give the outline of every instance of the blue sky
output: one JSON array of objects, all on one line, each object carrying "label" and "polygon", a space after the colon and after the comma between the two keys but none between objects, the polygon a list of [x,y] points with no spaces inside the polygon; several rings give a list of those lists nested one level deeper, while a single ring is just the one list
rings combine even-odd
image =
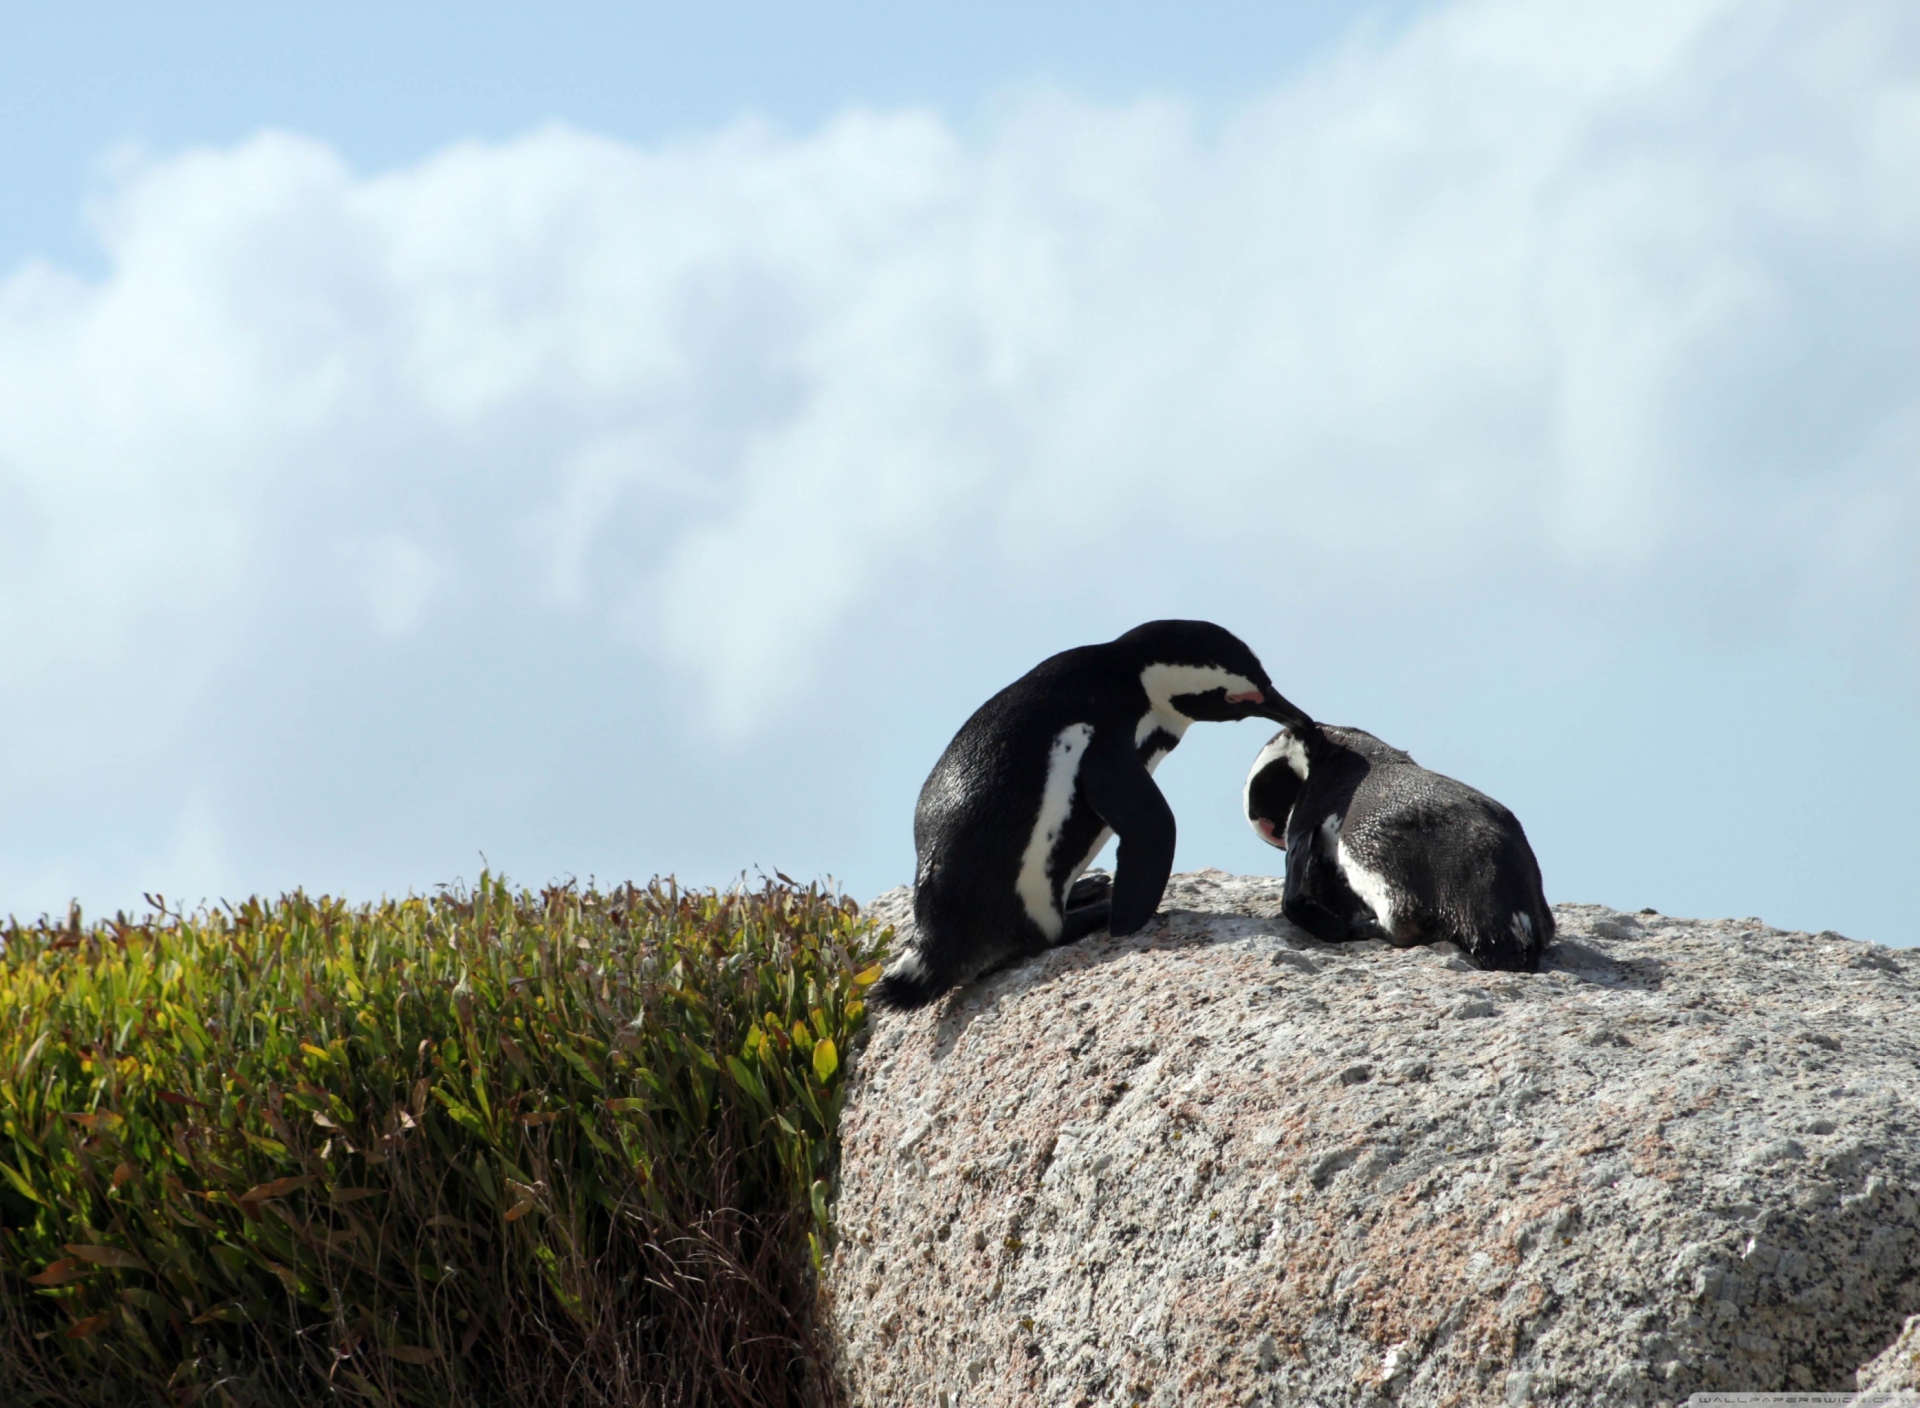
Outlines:
[{"label": "blue sky", "polygon": [[496,3],[266,7],[242,4],[3,6],[6,43],[0,47],[0,168],[0,253],[38,253],[90,268],[99,258],[82,210],[115,151],[236,143],[269,126],[320,136],[360,170],[416,161],[456,140],[503,141],[554,119],[633,141],[692,135],[751,113],[792,128],[813,127],[851,106],[936,109],[955,122],[970,123],[1010,91],[1045,83],[1108,102],[1171,94],[1215,112],[1269,86],[1360,25],[1391,28],[1416,11],[1412,5],[1323,0],[1296,5],[1065,3],[1039,7],[991,1],[967,5],[575,4],[541,10]]},{"label": "blue sky", "polygon": [[[949,735],[980,700],[1045,654],[1163,615],[1208,616],[1246,636],[1289,697],[1328,720],[1362,725],[1511,804],[1530,830],[1553,895],[1911,942],[1920,554],[1920,24],[1904,6],[1677,1],[1609,6],[1475,0],[1416,6],[926,8],[572,10],[538,24],[498,9],[336,7],[314,20],[228,8],[6,10],[0,74],[0,628],[12,685],[0,705],[0,913],[304,887],[361,895],[426,889],[491,863],[516,878],[831,874],[860,896],[909,877],[912,796]],[[1278,862],[1236,815],[1240,779],[1264,736],[1252,725],[1196,730],[1159,774],[1181,821],[1180,865],[1255,870]]]}]

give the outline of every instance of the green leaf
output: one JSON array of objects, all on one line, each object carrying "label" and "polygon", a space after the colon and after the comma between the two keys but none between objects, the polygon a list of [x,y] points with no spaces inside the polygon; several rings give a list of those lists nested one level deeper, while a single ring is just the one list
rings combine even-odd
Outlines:
[{"label": "green leaf", "polygon": [[451,1118],[458,1124],[484,1139],[489,1137],[490,1132],[478,1114],[441,1087],[435,1087],[431,1093],[433,1098],[443,1106]]},{"label": "green leaf", "polygon": [[738,1086],[749,1094],[757,1104],[764,1107],[770,1104],[764,1086],[748,1067],[737,1057],[730,1055],[726,1058],[727,1068]]},{"label": "green leaf", "polygon": [[47,1206],[46,1200],[41,1197],[23,1175],[9,1164],[0,1161],[0,1175],[4,1175],[8,1183],[23,1196],[43,1206]]},{"label": "green leaf", "polygon": [[559,1054],[591,1085],[597,1090],[604,1088],[602,1078],[587,1057],[570,1047],[562,1047]]},{"label": "green leaf", "polygon": [[145,1271],[150,1269],[142,1259],[130,1252],[115,1246],[66,1243],[63,1248],[72,1256],[92,1265],[118,1269],[128,1269]]}]

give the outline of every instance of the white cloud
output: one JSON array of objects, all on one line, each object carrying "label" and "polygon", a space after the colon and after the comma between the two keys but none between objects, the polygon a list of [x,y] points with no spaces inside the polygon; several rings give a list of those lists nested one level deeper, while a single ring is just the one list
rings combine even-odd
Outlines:
[{"label": "white cloud", "polygon": [[[0,629],[16,688],[0,709],[5,789],[153,770],[212,724],[235,682],[307,651],[332,670],[390,671],[396,649],[441,639],[530,654],[557,640],[616,661],[650,736],[716,733],[740,749],[825,713],[867,715],[824,689],[837,651],[884,652],[903,621],[940,647],[1007,627],[1035,640],[1048,614],[1106,629],[1175,601],[1247,602],[1244,618],[1300,632],[1301,611],[1383,633],[1404,598],[1473,600],[1496,636],[1516,595],[1556,632],[1615,622],[1845,650],[1867,671],[1910,656],[1920,618],[1920,195],[1920,40],[1906,7],[1683,0],[1603,6],[1464,0],[1387,37],[1359,41],[1210,132],[1171,102],[1112,108],[1030,94],[967,135],[922,112],[853,113],[798,137],[744,122],[701,139],[644,150],[561,127],[364,177],[319,143],[287,134],[130,164],[99,213],[109,272],[96,283],[35,265],[0,280]],[[445,709],[446,677],[388,685],[396,729]]]},{"label": "white cloud", "polygon": [[446,586],[449,574],[446,568],[420,544],[401,534],[390,532],[345,544],[345,555],[357,571],[369,619],[378,634],[394,639],[411,635],[425,624],[429,607]]}]

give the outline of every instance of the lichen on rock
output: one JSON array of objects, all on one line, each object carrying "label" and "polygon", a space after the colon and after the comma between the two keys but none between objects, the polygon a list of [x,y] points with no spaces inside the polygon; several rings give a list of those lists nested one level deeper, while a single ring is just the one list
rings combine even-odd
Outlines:
[{"label": "lichen on rock", "polygon": [[[979,981],[923,1012],[879,1017],[843,1114],[837,1238],[822,1294],[848,1398],[857,1405],[1676,1403],[1701,1390],[1855,1390],[1920,1304],[1920,955],[1740,921],[1689,921],[1576,904],[1555,907],[1560,934],[1540,975],[1479,972],[1448,949],[1319,944],[1280,918],[1280,882],[1208,871],[1174,877],[1157,919],[1138,935],[1073,944]],[[871,907],[888,923],[911,923],[905,890]]]}]

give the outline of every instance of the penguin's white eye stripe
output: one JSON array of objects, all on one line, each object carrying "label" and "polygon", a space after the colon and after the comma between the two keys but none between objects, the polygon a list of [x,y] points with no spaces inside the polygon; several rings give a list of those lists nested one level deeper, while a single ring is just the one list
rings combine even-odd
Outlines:
[{"label": "penguin's white eye stripe", "polygon": [[1171,701],[1178,696],[1203,694],[1223,689],[1230,696],[1252,694],[1258,696],[1262,693],[1255,682],[1220,666],[1201,666],[1178,664],[1154,663],[1142,670],[1139,680],[1155,711],[1165,714],[1178,714]]}]

